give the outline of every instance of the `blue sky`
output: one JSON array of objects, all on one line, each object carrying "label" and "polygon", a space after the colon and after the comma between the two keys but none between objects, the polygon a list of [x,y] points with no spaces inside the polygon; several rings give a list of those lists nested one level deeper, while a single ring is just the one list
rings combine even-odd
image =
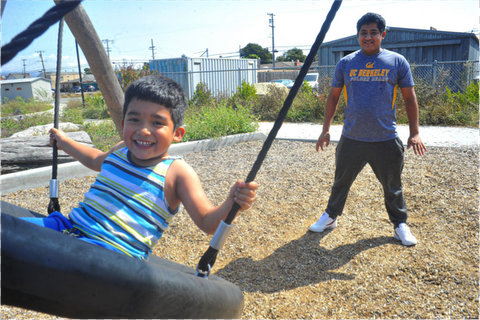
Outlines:
[{"label": "blue sky", "polygon": [[[307,54],[332,4],[333,0],[84,0],[82,4],[101,39],[113,40],[109,43],[111,60],[116,63],[146,61],[152,58],[151,39],[155,48],[155,58],[176,58],[184,54],[190,57],[198,57],[208,49],[209,57],[228,57],[238,55],[239,48],[251,43],[256,43],[271,50],[272,42],[268,13],[274,13],[275,35],[275,49],[280,51],[276,56],[293,47],[301,48]],[[356,34],[356,22],[360,16],[369,11],[380,13],[391,27],[426,29],[432,27],[444,31],[468,32],[479,29],[479,0],[344,0],[326,37],[325,42]],[[34,73],[41,71],[42,67],[38,51],[42,51],[47,71],[55,71],[58,25],[56,24],[17,55],[14,59],[2,67],[2,74],[13,72],[23,72],[23,63],[27,72]],[[53,0],[7,0],[1,23],[1,42],[6,44],[54,5]],[[74,39],[66,24],[64,29],[62,71],[78,71]],[[80,49],[82,69],[88,65]]]}]

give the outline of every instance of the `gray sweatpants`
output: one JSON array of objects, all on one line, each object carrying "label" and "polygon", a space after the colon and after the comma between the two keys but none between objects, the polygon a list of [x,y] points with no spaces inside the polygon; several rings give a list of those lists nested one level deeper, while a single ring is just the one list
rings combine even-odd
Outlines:
[{"label": "gray sweatpants", "polygon": [[368,162],[377,178],[383,186],[384,194],[385,204],[389,217],[395,228],[401,223],[406,222],[407,218],[407,210],[402,190],[401,177],[404,164],[404,149],[402,141],[399,138],[382,142],[362,142],[346,138],[342,136],[336,148],[336,160],[335,179],[327,207],[326,211],[332,219],[341,215],[351,186],[359,173]]}]

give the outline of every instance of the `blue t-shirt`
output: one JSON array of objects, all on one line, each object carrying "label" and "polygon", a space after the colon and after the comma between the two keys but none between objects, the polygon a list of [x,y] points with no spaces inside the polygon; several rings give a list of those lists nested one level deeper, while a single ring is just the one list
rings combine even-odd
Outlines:
[{"label": "blue t-shirt", "polygon": [[396,130],[396,101],[398,88],[412,87],[414,83],[408,62],[401,54],[384,49],[379,54],[371,56],[365,55],[359,50],[344,57],[338,62],[332,82],[332,87],[342,87],[346,105],[343,130],[342,135],[353,140],[372,142],[386,141],[398,137]]}]

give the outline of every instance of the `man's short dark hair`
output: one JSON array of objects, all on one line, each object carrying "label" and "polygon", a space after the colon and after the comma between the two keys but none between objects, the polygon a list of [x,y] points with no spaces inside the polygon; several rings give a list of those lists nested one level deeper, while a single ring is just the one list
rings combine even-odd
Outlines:
[{"label": "man's short dark hair", "polygon": [[125,117],[129,103],[135,98],[139,100],[147,101],[162,105],[169,109],[172,116],[172,119],[176,128],[180,127],[183,123],[184,116],[187,102],[183,88],[173,80],[163,76],[146,76],[131,83],[128,87],[125,93],[125,99],[123,109],[123,119]]},{"label": "man's short dark hair", "polygon": [[379,14],[373,13],[369,12],[371,13],[367,13],[360,18],[357,23],[357,34],[358,34],[362,25],[373,23],[376,23],[381,34],[385,31],[386,24],[385,19]]}]

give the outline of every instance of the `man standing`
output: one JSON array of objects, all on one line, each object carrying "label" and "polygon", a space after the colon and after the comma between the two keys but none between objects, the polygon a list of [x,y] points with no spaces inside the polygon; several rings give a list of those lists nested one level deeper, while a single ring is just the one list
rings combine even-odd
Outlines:
[{"label": "man standing", "polygon": [[337,227],[337,217],[341,215],[351,186],[360,171],[368,163],[383,187],[386,207],[390,220],[394,226],[394,237],[406,246],[416,245],[417,241],[407,225],[407,210],[402,190],[401,175],[404,163],[404,148],[396,130],[396,102],[398,88],[400,90],[405,102],[410,131],[407,146],[408,150],[411,146],[416,155],[424,155],[426,149],[419,135],[418,108],[410,66],[404,57],[394,52],[381,48],[381,44],[386,35],[384,18],[378,14],[366,13],[357,23],[357,38],[361,49],[341,59],[337,64],[326,106],[323,128],[316,145],[317,152],[330,144],[330,127],[337,108],[340,95],[343,90],[346,105],[342,135],[336,150],[336,160],[335,179],[327,207],[325,211],[318,221],[310,226],[309,231],[318,232]]}]

